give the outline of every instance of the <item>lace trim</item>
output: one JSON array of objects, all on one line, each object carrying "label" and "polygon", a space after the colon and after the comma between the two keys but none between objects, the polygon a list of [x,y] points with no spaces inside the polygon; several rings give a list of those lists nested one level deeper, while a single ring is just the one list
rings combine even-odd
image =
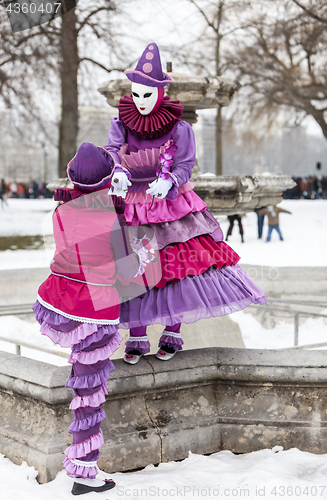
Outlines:
[{"label": "lace trim", "polygon": [[73,281],[89,285],[99,286],[110,287],[114,285],[112,284],[104,284],[89,282],[69,277],[65,275],[60,274],[53,271],[51,271],[51,274],[56,275],[54,276],[62,277],[71,281]]},{"label": "lace trim", "polygon": [[138,337],[130,336],[129,337],[127,341],[127,342],[132,341],[149,341],[149,339],[146,334],[145,336]]},{"label": "lace trim", "polygon": [[73,315],[63,312],[63,311],[56,308],[50,304],[46,302],[38,295],[37,296],[37,300],[46,308],[58,314],[68,318],[74,320],[84,323],[92,324],[111,325],[115,325],[120,323],[120,318],[114,319],[116,320],[111,320],[88,318]]},{"label": "lace trim", "polygon": [[170,332],[169,331],[165,329],[166,330],[164,330],[162,335],[165,335],[177,338],[181,338],[181,334],[180,333]]},{"label": "lace trim", "polygon": [[70,459],[70,460],[74,465],[78,466],[87,467],[85,468],[97,467],[97,461],[87,462],[82,461],[77,459]]}]

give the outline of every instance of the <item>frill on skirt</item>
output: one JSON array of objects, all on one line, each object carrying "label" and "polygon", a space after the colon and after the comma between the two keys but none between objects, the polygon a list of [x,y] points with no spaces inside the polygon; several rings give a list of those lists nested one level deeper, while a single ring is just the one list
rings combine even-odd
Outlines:
[{"label": "frill on skirt", "polygon": [[98,474],[99,470],[97,466],[92,462],[90,466],[88,462],[76,461],[79,463],[75,463],[73,458],[72,460],[66,457],[63,463],[65,469],[68,475],[73,477],[94,478]]},{"label": "frill on skirt", "polygon": [[67,458],[72,459],[76,459],[84,457],[92,451],[97,450],[104,444],[103,436],[101,428],[97,434],[91,436],[82,442],[80,443],[70,445],[64,452]]},{"label": "frill on skirt", "polygon": [[175,334],[165,330],[160,338],[158,347],[168,346],[166,347],[172,348],[176,351],[178,351],[182,350],[182,346],[184,343],[182,339],[180,334]]},{"label": "frill on skirt", "polygon": [[209,235],[217,242],[223,240],[223,234],[219,224],[207,210],[191,213],[186,215],[180,219],[175,221],[170,221],[153,224],[149,224],[145,227],[149,227],[153,231],[154,237],[151,241],[151,244],[155,250],[160,250],[169,245],[175,243],[182,243],[199,236],[204,235]]},{"label": "frill on skirt", "polygon": [[200,276],[190,276],[172,283],[167,283],[164,288],[153,288],[143,295],[121,305],[121,328],[128,328],[160,324],[169,326],[179,323],[192,323],[202,319],[224,315],[239,311],[247,307],[251,304],[262,304],[266,302],[264,294],[260,288],[256,286],[238,264],[220,268],[211,267]]},{"label": "frill on skirt", "polygon": [[100,422],[105,419],[106,415],[103,409],[100,407],[101,408],[97,408],[93,414],[87,415],[83,417],[78,419],[74,419],[69,428],[68,432],[71,433],[83,431],[87,430],[93,427]]},{"label": "frill on skirt", "polygon": [[181,194],[180,194],[173,200],[154,198],[153,202],[151,201],[143,203],[126,203],[124,214],[126,218],[127,223],[133,226],[137,226],[141,224],[162,223],[160,222],[174,221],[182,218],[187,214],[206,210],[207,206],[192,190]]},{"label": "frill on skirt", "polygon": [[122,336],[117,332],[111,342],[104,346],[100,348],[94,350],[88,351],[72,352],[69,358],[68,362],[72,364],[78,362],[84,365],[91,365],[97,363],[98,361],[102,361],[110,357],[119,347],[122,340]]},{"label": "frill on skirt", "polygon": [[79,408],[88,407],[96,408],[105,402],[105,396],[108,394],[107,383],[105,381],[97,391],[92,394],[88,395],[80,396],[76,395],[71,402],[69,409],[74,411]]},{"label": "frill on skirt", "polygon": [[[65,387],[76,389],[89,388],[93,388],[101,385],[105,382],[110,379],[110,374],[115,368],[111,360],[107,360],[107,362],[96,372],[80,375],[70,375]],[[83,366],[87,371],[88,366],[83,364]],[[73,365],[74,369],[78,363]]]},{"label": "frill on skirt", "polygon": [[163,288],[167,282],[184,279],[185,277],[203,274],[209,267],[214,266],[219,268],[236,264],[240,258],[238,254],[225,242],[215,242],[210,236],[206,235],[189,240],[183,243],[176,243],[169,246],[160,251],[160,256],[162,273],[162,277],[155,287],[159,288]]}]

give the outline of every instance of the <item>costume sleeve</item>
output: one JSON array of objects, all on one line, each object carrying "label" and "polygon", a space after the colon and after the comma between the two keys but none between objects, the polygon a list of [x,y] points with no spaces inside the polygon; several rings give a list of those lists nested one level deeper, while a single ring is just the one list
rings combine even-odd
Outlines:
[{"label": "costume sleeve", "polygon": [[287,210],[283,209],[279,207],[277,207],[278,213],[282,213],[280,212],[291,214],[291,212]]},{"label": "costume sleeve", "polygon": [[126,141],[126,131],[120,120],[116,117],[111,120],[112,125],[108,133],[108,145],[103,148],[109,151],[112,155],[116,164],[115,171],[120,171],[126,173],[130,180],[130,174],[127,169],[121,166],[121,162],[119,157],[118,152],[120,148]]},{"label": "costume sleeve", "polygon": [[118,275],[125,279],[129,279],[135,276],[139,268],[140,263],[138,257],[133,251],[129,241],[127,227],[122,216],[118,216],[113,225],[110,237],[110,243],[113,249],[116,266],[116,271]]},{"label": "costume sleeve", "polygon": [[195,152],[196,150],[194,133],[191,126],[186,121],[180,121],[177,126],[174,134],[172,138],[178,148],[175,153],[174,162],[171,168],[171,174],[170,176],[173,182],[173,186],[167,194],[166,199],[174,199],[178,193],[178,187],[186,183],[190,178],[192,174],[192,169],[195,164],[196,158]]}]

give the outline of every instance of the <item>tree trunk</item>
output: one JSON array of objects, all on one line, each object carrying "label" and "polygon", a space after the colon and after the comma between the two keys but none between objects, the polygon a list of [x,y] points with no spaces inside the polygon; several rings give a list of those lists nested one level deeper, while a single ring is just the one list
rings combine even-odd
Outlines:
[{"label": "tree trunk", "polygon": [[62,98],[60,127],[59,136],[59,177],[66,177],[67,164],[76,153],[76,144],[78,129],[78,87],[77,83],[78,67],[78,49],[77,44],[76,15],[75,8],[74,8],[62,16],[61,50],[62,54],[61,73],[61,94]]},{"label": "tree trunk", "polygon": [[326,121],[324,112],[316,109],[312,106],[310,106],[309,113],[313,117],[320,127],[325,138],[327,139],[327,123]]},{"label": "tree trunk", "polygon": [[221,108],[220,105],[217,109],[216,118],[216,167],[215,171],[216,175],[223,175],[222,160],[222,121],[221,112]]}]

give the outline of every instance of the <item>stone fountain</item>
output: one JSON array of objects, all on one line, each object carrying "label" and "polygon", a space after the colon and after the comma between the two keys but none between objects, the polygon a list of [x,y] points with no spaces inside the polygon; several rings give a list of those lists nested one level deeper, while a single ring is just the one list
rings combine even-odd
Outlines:
[{"label": "stone fountain", "polygon": [[[283,191],[294,186],[294,182],[289,176],[281,175],[258,175],[228,176],[200,175],[199,168],[195,167],[191,180],[194,184],[194,190],[206,203],[210,211],[216,214],[228,215],[238,213],[244,213],[252,211],[256,208],[269,205],[275,205],[281,202]],[[234,95],[240,88],[240,83],[223,77],[203,77],[171,72],[167,73],[175,79],[167,87],[167,93],[171,99],[180,101],[184,106],[182,119],[193,125],[197,120],[196,110],[214,108],[218,106],[225,107],[229,105]],[[130,94],[130,81],[126,78],[107,81],[98,88],[101,94],[105,96],[109,105],[117,108],[120,98]]]}]

